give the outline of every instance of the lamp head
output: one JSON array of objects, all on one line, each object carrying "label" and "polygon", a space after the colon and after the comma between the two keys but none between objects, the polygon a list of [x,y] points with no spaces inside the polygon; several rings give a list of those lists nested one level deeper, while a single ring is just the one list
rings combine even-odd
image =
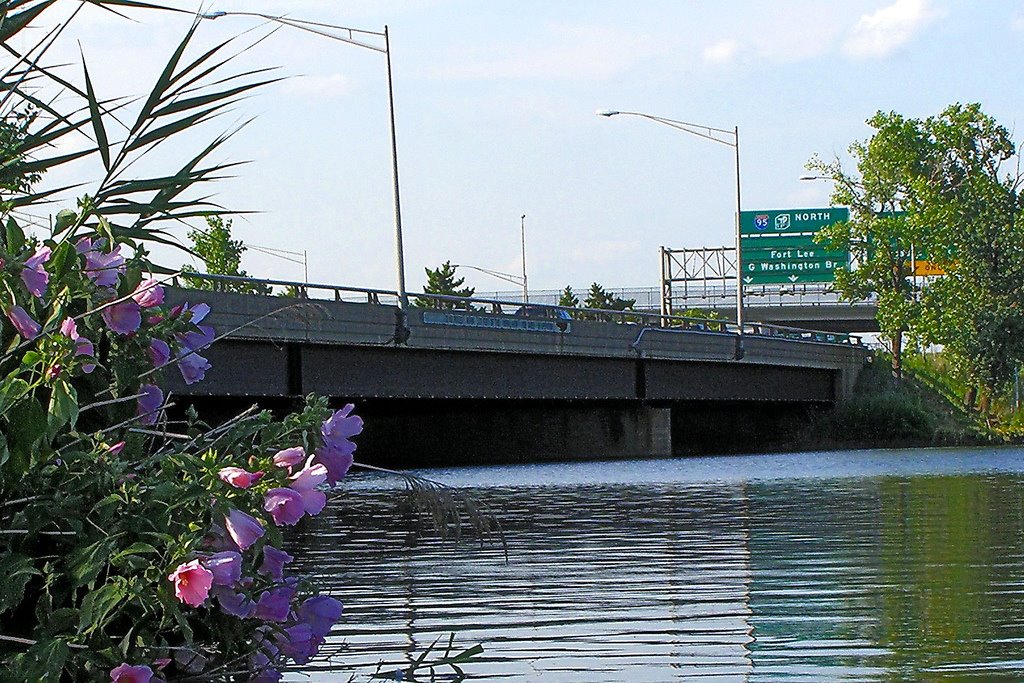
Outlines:
[{"label": "lamp head", "polygon": [[203,19],[214,19],[228,15],[226,11],[212,11],[198,15]]},{"label": "lamp head", "polygon": [[620,114],[620,112],[615,110],[604,109],[602,110],[598,110],[594,113],[599,116],[609,117]]},{"label": "lamp head", "polygon": [[797,180],[804,181],[809,181],[829,179],[823,176],[811,175],[801,175]]}]

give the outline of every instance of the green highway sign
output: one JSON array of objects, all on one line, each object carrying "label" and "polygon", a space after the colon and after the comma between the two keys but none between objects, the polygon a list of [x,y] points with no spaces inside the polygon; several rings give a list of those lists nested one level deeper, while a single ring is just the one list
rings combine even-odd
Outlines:
[{"label": "green highway sign", "polygon": [[740,215],[740,235],[763,235],[783,233],[789,234],[798,233],[814,233],[823,227],[837,222],[849,220],[849,212],[848,208],[826,207],[828,208],[768,210],[742,211]]},{"label": "green highway sign", "polygon": [[821,209],[798,209],[749,211],[740,213],[742,278],[745,285],[788,284],[833,282],[835,269],[848,267],[849,253],[842,250],[831,250],[814,242],[814,235],[824,226],[849,219],[849,209],[832,207]]}]

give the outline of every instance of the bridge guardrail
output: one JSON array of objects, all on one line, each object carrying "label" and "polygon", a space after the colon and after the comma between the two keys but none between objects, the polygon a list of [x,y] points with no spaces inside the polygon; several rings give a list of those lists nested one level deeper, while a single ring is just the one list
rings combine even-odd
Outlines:
[{"label": "bridge guardrail", "polygon": [[[613,322],[667,330],[692,331],[738,335],[740,331],[736,324],[730,321],[711,318],[695,318],[644,311],[597,309],[559,306],[559,305],[495,299],[409,292],[409,297],[418,302],[433,303],[435,309],[486,312],[498,315],[518,315],[524,307],[538,311],[550,311],[550,315],[531,313],[525,317],[544,317],[555,321],[562,320],[586,320]],[[171,281],[174,286],[188,289],[188,279],[196,279],[210,282],[214,291],[238,291],[242,289],[283,287],[292,289],[299,298],[310,299],[325,298],[311,296],[311,292],[326,292],[333,301],[397,306],[398,296],[394,290],[355,287],[323,283],[314,283],[265,278],[256,278],[196,273],[176,274]],[[747,336],[771,337],[797,341],[862,346],[861,337],[851,334],[809,330],[763,323],[748,322],[743,325],[742,335]],[[568,319],[558,312],[568,314]]]}]

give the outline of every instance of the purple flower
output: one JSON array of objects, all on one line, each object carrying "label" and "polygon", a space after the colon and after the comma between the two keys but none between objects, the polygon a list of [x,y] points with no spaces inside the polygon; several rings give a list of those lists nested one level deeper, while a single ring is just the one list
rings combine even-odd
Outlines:
[{"label": "purple flower", "polygon": [[326,481],[327,475],[327,468],[322,464],[310,465],[291,477],[290,487],[301,495],[305,513],[311,516],[319,514],[326,505],[326,495],[315,488]]},{"label": "purple flower", "polygon": [[265,545],[263,549],[263,561],[258,571],[261,574],[268,576],[275,581],[279,581],[283,580],[283,566],[295,559],[284,551],[280,550],[269,545]]},{"label": "purple flower", "polygon": [[159,410],[164,401],[164,396],[162,390],[157,386],[153,384],[146,384],[139,387],[139,393],[143,395],[138,398],[136,415],[139,416],[138,423],[146,425],[151,425],[157,422],[159,415]]},{"label": "purple flower", "polygon": [[198,332],[194,331],[190,331],[183,334],[176,335],[176,337],[183,347],[189,350],[196,351],[201,350],[211,345],[216,340],[216,333],[213,327],[202,325],[197,326]]},{"label": "purple flower", "polygon": [[283,622],[287,620],[290,610],[290,603],[295,594],[295,589],[287,586],[280,586],[261,593],[256,605],[255,616],[265,621]]},{"label": "purple flower", "polygon": [[132,666],[126,663],[125,662],[113,669],[109,673],[112,683],[148,683],[152,680],[153,672],[149,666],[144,665]]},{"label": "purple flower", "polygon": [[203,380],[205,378],[205,374],[212,366],[206,358],[195,352],[186,351],[183,353],[179,353],[178,366],[180,372],[186,384],[190,385]]},{"label": "purple flower", "polygon": [[306,453],[302,446],[285,449],[280,451],[273,456],[273,464],[279,467],[286,467],[290,468],[306,459]]},{"label": "purple flower", "polygon": [[241,576],[241,570],[242,556],[236,551],[222,551],[214,554],[202,561],[203,566],[213,573],[213,584],[221,586],[231,586],[238,582]]},{"label": "purple flower", "polygon": [[249,683],[277,683],[282,679],[282,675],[278,670],[268,667],[259,668],[259,673],[250,679],[249,678]]},{"label": "purple flower", "polygon": [[15,305],[10,308],[7,312],[7,316],[18,332],[26,341],[34,340],[39,334],[41,330],[41,326],[34,320],[29,315],[22,307]]},{"label": "purple flower", "polygon": [[256,519],[245,513],[232,507],[225,519],[225,528],[232,539],[241,550],[245,550],[259,539],[264,533],[263,527]]},{"label": "purple flower", "polygon": [[105,307],[101,312],[101,316],[107,325],[113,332],[123,335],[136,332],[142,323],[141,310],[136,302],[131,299]]},{"label": "purple flower", "polygon": [[124,272],[124,259],[120,253],[121,246],[115,247],[111,252],[105,253],[100,250],[105,244],[105,240],[99,240],[95,242],[80,240],[75,250],[85,254],[86,262],[85,273],[98,287],[112,287],[116,285],[119,272]]},{"label": "purple flower", "polygon": [[159,368],[169,362],[170,356],[170,347],[166,342],[160,339],[152,339],[147,350],[148,357],[155,368]]},{"label": "purple flower", "polygon": [[[68,317],[61,323],[60,332],[76,343],[75,356],[85,355],[90,357],[94,355],[94,348],[91,341],[79,335],[76,322],[73,318]],[[90,373],[96,368],[95,364],[91,363],[87,363],[82,365],[83,372]]]},{"label": "purple flower", "polygon": [[342,448],[336,448],[326,445],[316,450],[315,461],[325,466],[327,471],[327,481],[330,485],[334,485],[346,475],[354,460],[353,455],[356,445],[349,441],[344,441]]},{"label": "purple flower", "polygon": [[33,255],[25,261],[24,268],[21,273],[21,277],[28,291],[36,297],[41,298],[44,296],[48,285],[49,275],[43,268],[43,264],[48,261],[52,253],[50,247],[44,246],[37,249]]},{"label": "purple flower", "polygon": [[324,640],[314,635],[310,626],[304,622],[286,628],[277,635],[280,651],[300,664],[305,664],[315,655]]},{"label": "purple flower", "polygon": [[207,303],[200,303],[190,308],[186,302],[184,309],[190,311],[191,315],[190,320],[193,324],[198,326],[201,321],[208,315],[211,309]]},{"label": "purple flower", "polygon": [[334,624],[340,620],[344,608],[340,601],[325,595],[317,595],[306,600],[296,611],[299,621],[310,625],[313,636],[324,637],[329,633]]},{"label": "purple flower", "polygon": [[304,501],[300,493],[289,488],[272,488],[266,494],[264,500],[264,508],[271,516],[276,525],[294,525],[300,520],[305,511]]},{"label": "purple flower", "polygon": [[213,592],[223,612],[241,619],[250,618],[254,615],[256,608],[256,603],[250,598],[244,594],[223,587],[215,586]]},{"label": "purple flower", "polygon": [[337,411],[322,424],[321,433],[325,444],[337,448],[341,448],[344,442],[351,437],[360,434],[363,428],[363,420],[359,416],[349,415],[354,408],[354,404],[347,404],[341,409]]},{"label": "purple flower", "polygon": [[150,278],[141,282],[131,296],[141,308],[150,308],[162,304],[164,300],[164,289],[157,280]]}]

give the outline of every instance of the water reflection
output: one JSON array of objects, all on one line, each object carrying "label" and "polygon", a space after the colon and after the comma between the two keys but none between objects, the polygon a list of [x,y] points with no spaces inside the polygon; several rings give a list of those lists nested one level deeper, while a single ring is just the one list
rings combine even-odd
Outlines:
[{"label": "water reflection", "polygon": [[1022,465],[1016,452],[902,452],[645,461],[433,471],[427,475],[469,488],[500,517],[508,542],[508,565],[500,545],[418,540],[394,514],[400,492],[379,477],[362,477],[292,548],[302,571],[319,575],[326,590],[346,602],[346,618],[330,636],[338,655],[303,668],[316,681],[347,680],[354,672],[364,679],[383,661],[385,670],[402,667],[439,637],[454,631],[464,648],[480,641],[487,651],[467,667],[473,680],[572,681],[1021,680],[1024,676]]}]

